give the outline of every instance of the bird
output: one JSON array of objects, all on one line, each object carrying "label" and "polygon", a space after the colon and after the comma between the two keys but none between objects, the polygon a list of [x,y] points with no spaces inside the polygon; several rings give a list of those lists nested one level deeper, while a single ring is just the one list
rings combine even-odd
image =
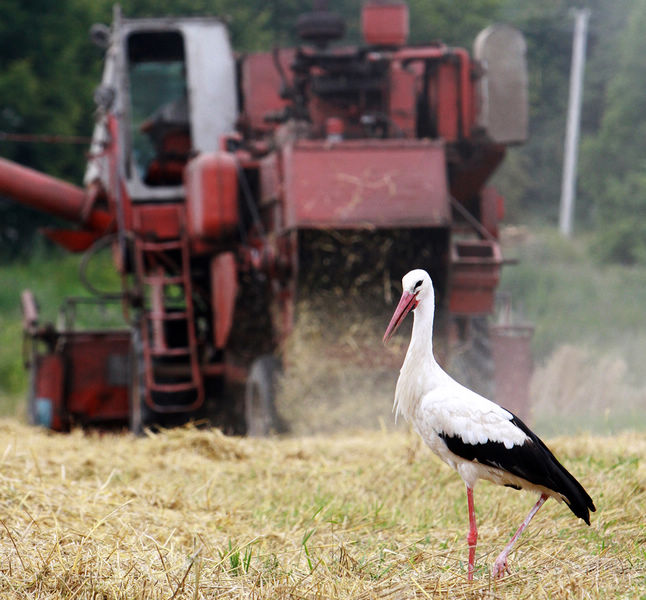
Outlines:
[{"label": "bird", "polygon": [[493,564],[492,573],[495,580],[511,573],[508,566],[508,556],[514,544],[546,500],[552,498],[565,503],[575,515],[590,525],[590,511],[596,511],[594,503],[583,487],[555,457],[542,440],[519,418],[511,412],[460,384],[441,368],[434,356],[432,335],[435,307],[435,295],[431,277],[424,269],[413,269],[402,278],[402,295],[383,337],[384,345],[388,342],[410,311],[414,314],[412,333],[406,355],[397,381],[393,409],[396,417],[403,416],[435,454],[459,474],[466,486],[469,527],[467,538],[468,552],[467,580],[473,580],[476,547],[478,536],[473,493],[476,483],[482,479],[501,485],[537,493],[538,500]]}]

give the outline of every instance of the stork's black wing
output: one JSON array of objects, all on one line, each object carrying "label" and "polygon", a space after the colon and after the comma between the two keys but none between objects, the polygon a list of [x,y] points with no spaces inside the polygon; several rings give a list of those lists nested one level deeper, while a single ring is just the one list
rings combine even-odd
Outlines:
[{"label": "stork's black wing", "polygon": [[591,498],[582,486],[555,457],[543,442],[518,417],[514,416],[510,422],[523,431],[528,439],[521,445],[515,445],[507,449],[503,443],[492,441],[474,444],[465,442],[459,435],[440,434],[450,451],[464,459],[477,462],[506,471],[535,485],[539,485],[554,491],[563,496],[569,507],[576,516],[582,519],[589,525],[590,521],[589,511],[597,510]]}]

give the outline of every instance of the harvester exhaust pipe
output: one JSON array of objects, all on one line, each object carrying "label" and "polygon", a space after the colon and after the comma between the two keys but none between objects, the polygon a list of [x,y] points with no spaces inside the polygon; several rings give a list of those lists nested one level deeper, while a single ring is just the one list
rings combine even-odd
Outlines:
[{"label": "harvester exhaust pipe", "polygon": [[31,207],[45,213],[50,214],[81,225],[85,228],[94,231],[105,232],[110,229],[113,224],[113,220],[109,213],[100,209],[91,208],[91,200],[82,188],[66,182],[41,173],[8,160],[0,158],[0,194],[12,198],[20,203]]}]

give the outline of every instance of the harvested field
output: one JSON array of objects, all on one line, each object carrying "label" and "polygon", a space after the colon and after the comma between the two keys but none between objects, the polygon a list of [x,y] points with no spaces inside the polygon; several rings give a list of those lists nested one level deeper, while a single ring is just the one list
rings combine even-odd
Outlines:
[{"label": "harvested field", "polygon": [[259,440],[224,437],[220,432],[187,428],[136,438],[128,434],[52,434],[8,420],[0,421],[0,507],[0,594],[1,598],[82,599],[304,598],[308,599],[429,598],[638,598],[646,593],[646,434],[626,433],[613,437],[553,438],[550,445],[590,492],[599,508],[588,528],[564,507],[551,501],[540,511],[510,559],[512,575],[495,584],[489,576],[492,561],[533,502],[532,496],[482,483],[475,492],[480,529],[476,581],[470,585],[466,582],[466,503],[462,482],[409,432],[350,432],[343,435]]}]

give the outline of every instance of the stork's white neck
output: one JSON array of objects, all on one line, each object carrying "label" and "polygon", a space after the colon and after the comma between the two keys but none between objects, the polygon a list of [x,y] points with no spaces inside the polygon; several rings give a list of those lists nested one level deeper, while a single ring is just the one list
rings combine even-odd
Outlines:
[{"label": "stork's white neck", "polygon": [[421,302],[414,311],[414,320],[410,342],[397,384],[394,408],[396,415],[402,414],[406,420],[410,421],[423,395],[431,389],[445,374],[434,357],[432,340],[434,316],[434,303],[432,298],[426,298],[427,302]]},{"label": "stork's white neck", "polygon": [[432,302],[420,302],[414,311],[414,319],[410,342],[405,361],[406,362],[412,354],[419,362],[419,364],[428,364],[428,361],[436,362],[433,353],[433,343],[434,303]]}]

